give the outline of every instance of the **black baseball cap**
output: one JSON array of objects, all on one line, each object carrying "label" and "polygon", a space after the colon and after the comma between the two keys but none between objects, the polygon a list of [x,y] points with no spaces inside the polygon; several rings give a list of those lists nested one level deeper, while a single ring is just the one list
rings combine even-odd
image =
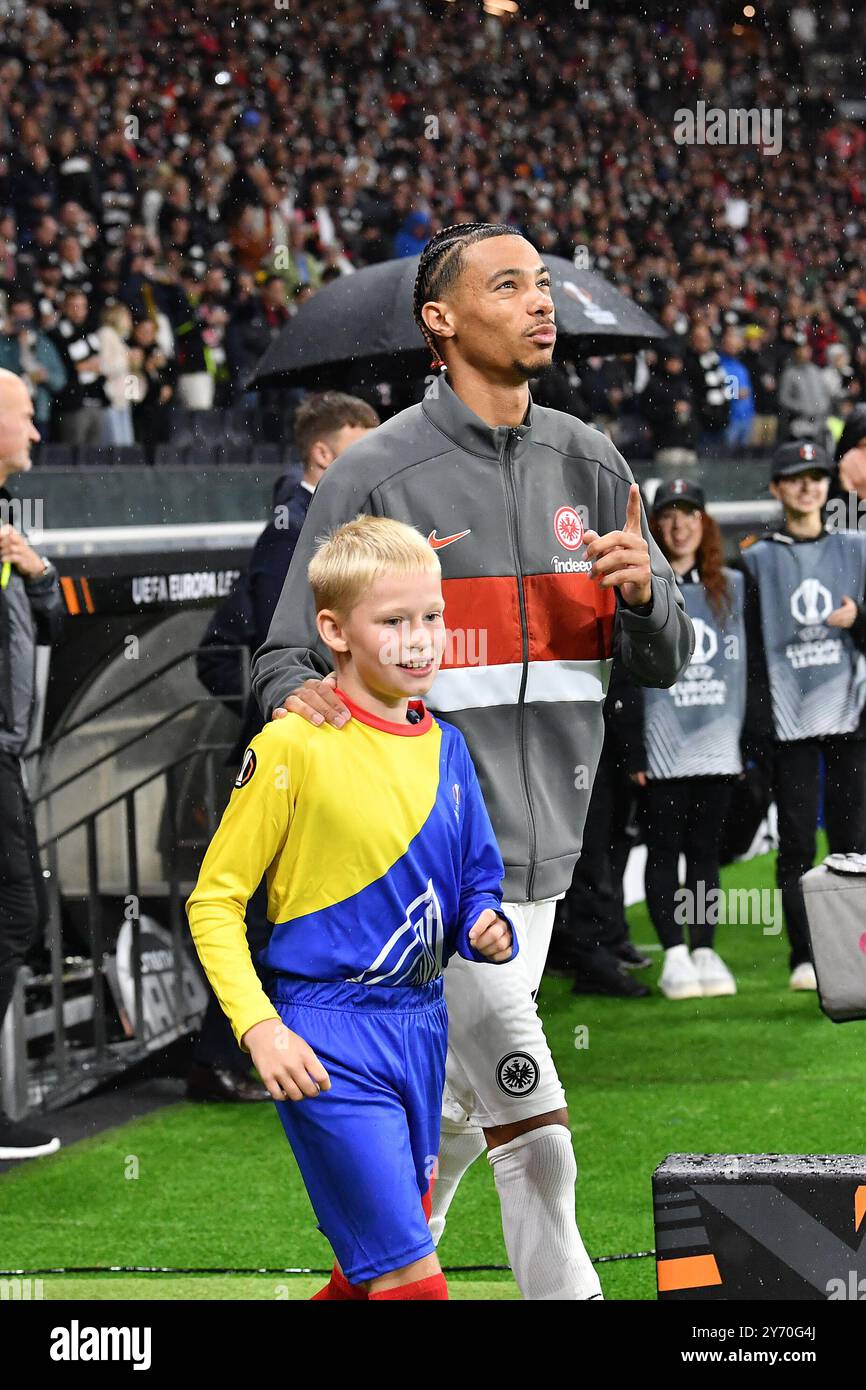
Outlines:
[{"label": "black baseball cap", "polygon": [[794,476],[809,471],[820,471],[830,478],[833,474],[833,465],[827,452],[821,445],[811,442],[801,442],[793,441],[783,445],[775,451],[772,462],[772,480]]},{"label": "black baseball cap", "polygon": [[660,483],[653,498],[651,510],[652,515],[656,515],[664,508],[673,504],[686,504],[701,510],[705,510],[705,496],[702,486],[688,479],[679,478],[668,482]]}]

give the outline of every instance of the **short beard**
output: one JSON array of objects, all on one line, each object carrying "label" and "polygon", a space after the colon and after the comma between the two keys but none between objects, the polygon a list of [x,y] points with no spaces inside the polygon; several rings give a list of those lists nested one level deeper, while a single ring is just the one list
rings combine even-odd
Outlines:
[{"label": "short beard", "polygon": [[521,374],[526,381],[543,378],[554,368],[555,364],[552,358],[549,361],[538,364],[530,364],[516,359],[513,363],[513,367],[515,371]]}]

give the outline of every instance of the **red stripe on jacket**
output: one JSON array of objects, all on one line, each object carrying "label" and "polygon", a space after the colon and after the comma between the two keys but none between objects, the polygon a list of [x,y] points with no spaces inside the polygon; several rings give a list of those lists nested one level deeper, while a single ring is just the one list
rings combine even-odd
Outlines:
[{"label": "red stripe on jacket", "polygon": [[444,619],[448,637],[441,669],[514,663],[522,660],[521,632],[517,582],[515,576],[443,579],[442,588],[445,605]]},{"label": "red stripe on jacket", "polygon": [[597,582],[582,573],[526,575],[524,587],[529,635],[529,660],[596,660],[612,656],[616,600],[613,590],[600,588]]},{"label": "red stripe on jacket", "polygon": [[[602,589],[585,574],[534,574],[523,578],[529,640],[529,660],[597,660],[612,655],[616,601],[612,591]],[[513,575],[475,578],[445,579],[442,583],[448,638],[441,666],[443,670],[473,666],[518,663],[523,661],[517,579]]]}]

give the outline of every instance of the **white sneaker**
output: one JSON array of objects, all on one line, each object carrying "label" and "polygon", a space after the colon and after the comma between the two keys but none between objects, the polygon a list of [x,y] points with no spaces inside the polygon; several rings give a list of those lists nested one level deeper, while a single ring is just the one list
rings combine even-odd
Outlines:
[{"label": "white sneaker", "polygon": [[730,970],[718,954],[712,948],[696,948],[690,956],[696,969],[704,997],[734,996],[737,992],[736,982]]},{"label": "white sneaker", "polygon": [[686,944],[666,949],[663,968],[659,981],[659,988],[668,999],[679,1000],[703,997],[703,991],[697,969],[693,963]]},{"label": "white sneaker", "polygon": [[790,989],[796,991],[817,991],[817,982],[813,964],[807,961],[800,964],[792,971],[789,982]]}]

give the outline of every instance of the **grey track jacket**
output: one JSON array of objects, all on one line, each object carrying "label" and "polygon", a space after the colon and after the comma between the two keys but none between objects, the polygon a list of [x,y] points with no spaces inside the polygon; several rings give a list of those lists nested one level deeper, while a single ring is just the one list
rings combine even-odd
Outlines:
[{"label": "grey track jacket", "polygon": [[523,425],[491,428],[464,404],[444,379],[437,379],[422,402],[399,413],[348,448],[330,467],[317,487],[265,644],[256,654],[251,683],[265,718],[308,678],[325,676],[333,667],[315,628],[315,610],[305,571],[319,538],[359,513],[392,517],[415,526],[436,548],[442,566],[447,640],[443,666],[425,701],[437,717],[456,724],[467,739],[505,865],[504,898],[520,902],[544,899],[566,891],[580,850],[588,803],[604,735],[602,708],[614,649],[638,684],[669,688],[691,660],[695,634],[669,567],[641,521],[651,552],[653,603],[646,617],[630,611],[588,574],[580,524],[601,534],[624,527],[631,471],[607,437],[568,414],[531,403]]}]

